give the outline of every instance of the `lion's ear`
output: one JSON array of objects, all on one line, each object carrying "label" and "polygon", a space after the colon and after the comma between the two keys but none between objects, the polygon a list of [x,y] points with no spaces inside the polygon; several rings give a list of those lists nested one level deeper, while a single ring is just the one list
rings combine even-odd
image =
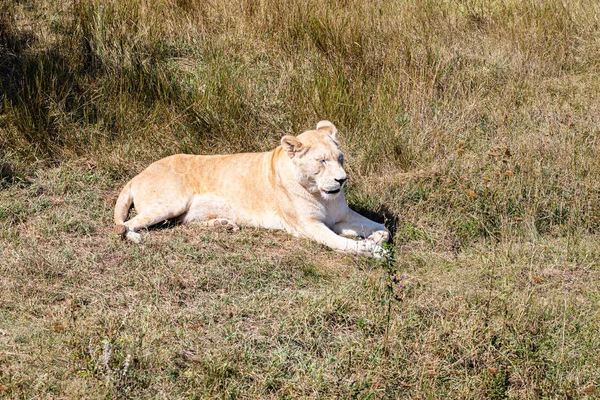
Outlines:
[{"label": "lion's ear", "polygon": [[281,144],[283,148],[288,154],[292,158],[298,153],[302,151],[304,146],[303,145],[298,138],[290,135],[284,135],[281,140]]},{"label": "lion's ear", "polygon": [[331,122],[327,120],[323,120],[323,121],[318,122],[316,126],[317,130],[322,130],[326,132],[331,136],[334,141],[337,141],[337,133],[338,131],[336,127]]}]

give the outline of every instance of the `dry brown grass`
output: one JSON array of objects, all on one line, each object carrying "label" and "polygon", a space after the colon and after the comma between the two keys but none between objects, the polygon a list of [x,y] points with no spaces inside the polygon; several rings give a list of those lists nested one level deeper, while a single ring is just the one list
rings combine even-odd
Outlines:
[{"label": "dry brown grass", "polygon": [[81,398],[230,397],[253,398],[304,397],[308,398],[359,397],[495,398],[582,397],[598,382],[598,288],[600,251],[593,237],[520,239],[468,246],[459,251],[419,236],[396,248],[396,263],[383,266],[352,257],[342,257],[318,245],[280,233],[249,229],[236,233],[208,230],[195,225],[154,229],[142,246],[130,245],[111,235],[110,225],[115,185],[105,171],[69,163],[37,173],[26,186],[14,185],[0,193],[3,215],[0,299],[0,391],[9,398],[34,397]]},{"label": "dry brown grass", "polygon": [[[80,1],[8,1],[0,4],[0,392],[10,397],[182,397],[533,398],[593,397],[600,380],[597,331],[600,327],[598,281],[600,209],[599,127],[600,123],[600,5],[593,0],[360,2],[356,1]],[[276,233],[248,230],[233,235],[185,226],[154,230],[142,247],[130,246],[108,235],[114,195],[125,181],[151,161],[174,152],[213,153],[267,150],[285,133],[296,134],[323,119],[330,119],[339,127],[351,178],[348,197],[352,207],[385,220],[394,233],[395,262],[387,266],[339,256],[318,246]],[[388,277],[395,273],[406,275],[402,291]]]}]

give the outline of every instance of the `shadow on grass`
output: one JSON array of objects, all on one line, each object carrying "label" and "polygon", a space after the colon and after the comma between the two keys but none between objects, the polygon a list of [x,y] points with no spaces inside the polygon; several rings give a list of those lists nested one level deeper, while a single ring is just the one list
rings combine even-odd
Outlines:
[{"label": "shadow on grass", "polygon": [[83,91],[78,82],[73,62],[62,55],[58,44],[43,48],[32,31],[18,28],[15,17],[11,13],[10,6],[0,7],[0,115],[8,116],[7,120],[16,130],[18,137],[5,137],[0,143],[8,148],[12,148],[27,157],[43,154],[52,154],[57,148],[65,145],[69,141],[64,132],[64,115],[70,115],[70,119],[76,118],[84,112],[82,107]]},{"label": "shadow on grass", "polygon": [[14,184],[22,181],[21,174],[15,171],[13,167],[6,161],[4,161],[1,152],[0,154],[0,189],[6,186],[10,186]]},{"label": "shadow on grass", "polygon": [[390,232],[390,243],[392,242],[397,230],[397,227],[399,223],[399,219],[398,215],[391,211],[389,207],[384,204],[380,204],[373,208],[367,208],[357,204],[350,206],[353,210],[366,217],[376,222],[383,224]]}]

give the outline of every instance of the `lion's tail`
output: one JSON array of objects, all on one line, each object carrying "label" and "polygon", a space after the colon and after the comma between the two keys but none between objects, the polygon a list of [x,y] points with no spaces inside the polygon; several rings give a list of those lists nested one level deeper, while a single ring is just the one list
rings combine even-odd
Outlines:
[{"label": "lion's tail", "polygon": [[129,210],[133,201],[133,197],[131,194],[131,180],[123,189],[120,194],[116,202],[114,214],[115,229],[114,230],[116,234],[122,235],[126,233],[127,229],[124,224],[125,220],[128,216]]}]

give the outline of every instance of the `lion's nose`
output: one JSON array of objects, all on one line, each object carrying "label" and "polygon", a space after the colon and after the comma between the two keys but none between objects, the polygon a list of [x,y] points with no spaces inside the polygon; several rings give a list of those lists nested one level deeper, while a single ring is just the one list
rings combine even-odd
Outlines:
[{"label": "lion's nose", "polygon": [[347,177],[339,179],[335,179],[335,181],[337,181],[340,185],[341,186],[347,181]]}]

